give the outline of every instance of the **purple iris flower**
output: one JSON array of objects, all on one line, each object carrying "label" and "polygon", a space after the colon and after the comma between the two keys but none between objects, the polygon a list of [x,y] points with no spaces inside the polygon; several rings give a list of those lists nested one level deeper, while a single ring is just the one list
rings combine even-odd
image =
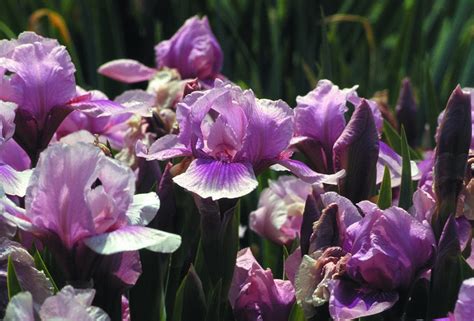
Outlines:
[{"label": "purple iris flower", "polygon": [[295,300],[294,289],[290,281],[274,279],[270,269],[263,270],[248,247],[239,251],[237,255],[237,260],[229,295],[229,300],[234,312],[236,319],[240,321],[269,320],[279,321],[288,320],[290,312]]},{"label": "purple iris flower", "polygon": [[[362,99],[356,93],[357,86],[345,89],[341,89],[328,80],[320,80],[315,88],[306,95],[297,97],[297,105],[295,109],[295,136],[291,142],[308,157],[316,171],[323,173],[333,173],[335,169],[335,159],[333,148],[346,127],[346,114],[348,110],[347,103],[352,104],[356,109],[361,105]],[[400,184],[402,165],[401,157],[386,144],[379,141],[379,155],[377,163],[377,184],[381,183],[385,165],[390,169],[392,186],[396,187]],[[377,130],[381,134],[383,123],[382,115],[375,101],[366,100],[372,112]],[[414,162],[412,162],[412,171],[413,179],[419,179],[419,172]]]},{"label": "purple iris flower", "polygon": [[31,171],[27,170],[20,165],[16,166],[22,160],[21,153],[12,154],[11,152],[15,152],[14,147],[14,142],[12,138],[15,130],[14,118],[17,107],[14,103],[0,101],[0,185],[4,190],[5,193],[11,195],[24,196]]},{"label": "purple iris flower", "polygon": [[92,280],[97,291],[96,302],[109,313],[114,310],[108,304],[118,303],[124,290],[136,282],[141,271],[139,256],[137,250],[145,248],[155,252],[170,253],[175,251],[181,243],[180,236],[145,227],[155,216],[159,207],[159,200],[155,193],[141,194],[134,195],[135,187],[135,177],[131,169],[106,156],[96,146],[79,143],[71,146],[58,143],[50,146],[41,155],[37,166],[33,171],[25,198],[26,209],[6,205],[3,217],[31,235],[43,244],[54,254],[66,281],[83,286]]},{"label": "purple iris flower", "polygon": [[165,67],[177,69],[183,79],[192,78],[197,78],[204,82],[212,84],[213,80],[219,77],[223,62],[223,54],[219,44],[210,27],[207,17],[200,18],[195,16],[188,19],[184,24],[171,39],[160,42],[155,48],[156,62],[157,69],[151,68],[144,65],[137,61],[129,59],[121,59],[112,61],[102,65],[99,69],[99,73],[122,82],[131,83],[150,80],[154,77],[158,70]]},{"label": "purple iris flower", "polygon": [[68,250],[72,250],[81,242],[99,254],[110,254],[147,248],[153,251],[171,253],[180,246],[180,236],[145,227],[154,217],[159,207],[159,198],[153,193],[134,195],[135,187],[135,177],[130,169],[105,156],[99,148],[85,144],[66,145],[58,143],[52,145],[42,153],[38,166],[34,169],[25,198],[26,209],[19,208],[3,214],[5,218],[17,224],[19,228],[29,232],[47,243],[50,236],[59,239],[63,247]]},{"label": "purple iris flower", "polygon": [[95,116],[108,114],[123,109],[121,105],[107,99],[96,99],[89,93],[79,94],[76,89],[74,73],[75,68],[65,47],[60,45],[56,40],[42,37],[32,32],[23,32],[17,39],[0,41],[0,99],[6,101],[13,102],[18,105],[15,118],[16,128],[15,139],[36,163],[40,151],[46,147],[55,131],[64,118],[72,111],[77,109]]},{"label": "purple iris flower", "polygon": [[380,313],[394,306],[399,299],[400,293],[406,293],[415,280],[431,266],[436,242],[430,226],[422,223],[402,209],[397,207],[381,210],[374,204],[368,201],[363,201],[357,204],[366,216],[360,217],[357,208],[341,196],[331,192],[322,195],[322,199],[329,198],[332,202],[323,212],[320,218],[315,224],[310,249],[310,255],[305,255],[298,271],[295,283],[297,300],[303,307],[307,316],[313,316],[316,307],[328,302],[331,317],[336,320],[352,319]]},{"label": "purple iris flower", "polygon": [[94,289],[90,289],[78,290],[69,285],[60,290],[56,295],[48,297],[41,305],[34,304],[32,296],[30,292],[21,292],[14,296],[8,305],[4,321],[33,321],[38,320],[42,321],[51,320],[64,320],[87,321],[110,321],[109,316],[101,309],[92,305],[95,293]]},{"label": "purple iris flower", "polygon": [[236,198],[247,194],[257,187],[256,175],[270,166],[276,164],[283,166],[310,183],[337,183],[337,179],[343,175],[343,171],[332,175],[327,175],[315,173],[299,161],[289,159],[292,153],[287,150],[293,134],[293,110],[282,100],[274,101],[256,98],[251,90],[243,90],[235,85],[216,80],[215,87],[209,90],[194,92],[188,95],[177,106],[177,120],[180,131],[178,135],[170,134],[159,139],[148,148],[139,142],[136,149],[138,156],[151,160],[162,160],[185,156],[194,158],[184,173],[174,177],[174,181],[180,186],[205,198],[211,197],[215,200],[223,198]]}]

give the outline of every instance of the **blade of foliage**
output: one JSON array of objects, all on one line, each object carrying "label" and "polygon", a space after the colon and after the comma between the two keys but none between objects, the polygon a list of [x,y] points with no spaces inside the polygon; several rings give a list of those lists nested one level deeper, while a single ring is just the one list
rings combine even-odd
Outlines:
[{"label": "blade of foliage", "polygon": [[392,196],[391,179],[390,172],[387,166],[385,166],[384,171],[383,179],[381,185],[379,194],[377,204],[380,209],[385,209],[389,208],[392,204]]},{"label": "blade of foliage", "polygon": [[59,290],[47,267],[39,251],[35,248],[34,250],[34,254],[33,256],[36,268],[40,271],[44,272],[46,276],[50,281],[53,286],[54,293],[57,293]]},{"label": "blade of foliage", "polygon": [[409,148],[407,140],[404,129],[402,127],[401,142],[402,170],[401,184],[400,188],[399,207],[403,208],[408,210],[412,203],[413,188],[411,176],[411,168],[410,159]]},{"label": "blade of foliage", "polygon": [[22,291],[20,284],[17,277],[15,269],[13,260],[11,256],[8,257],[7,268],[7,284],[8,296],[10,300],[13,296]]}]

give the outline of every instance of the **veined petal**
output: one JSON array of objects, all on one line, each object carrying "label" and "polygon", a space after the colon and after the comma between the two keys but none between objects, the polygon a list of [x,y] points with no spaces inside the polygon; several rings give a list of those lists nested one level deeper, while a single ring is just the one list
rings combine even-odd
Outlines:
[{"label": "veined petal", "polygon": [[126,213],[130,225],[138,225],[145,226],[155,217],[160,206],[160,201],[157,194],[154,192],[143,194],[138,194],[134,195],[132,203]]},{"label": "veined petal", "polygon": [[229,163],[208,159],[195,159],[184,173],[173,178],[174,182],[186,189],[197,194],[203,198],[212,197],[213,201],[223,198],[235,198],[240,197],[249,193],[257,187],[258,183],[250,163]]},{"label": "veined petal", "polygon": [[155,96],[150,94],[143,90],[127,90],[120,95],[115,98],[114,102],[118,103],[126,108],[122,112],[131,113],[145,117],[151,117],[153,109],[152,109],[155,104]]},{"label": "veined petal", "polygon": [[137,82],[146,81],[152,78],[157,71],[156,69],[150,68],[135,60],[129,59],[118,59],[106,63],[100,66],[97,73],[113,79],[119,81],[126,83],[133,83]]},{"label": "veined petal", "polygon": [[31,176],[32,172],[31,170],[19,171],[14,170],[10,165],[0,164],[0,183],[4,190],[6,194],[19,196],[23,196],[25,195],[29,180]]},{"label": "veined petal", "polygon": [[115,114],[126,112],[126,108],[119,103],[106,99],[94,99],[90,93],[76,97],[68,102],[67,105],[86,114],[94,117],[101,116],[111,116]]},{"label": "veined petal", "polygon": [[128,251],[133,251],[145,248],[155,252],[166,253],[172,253],[181,245],[181,237],[178,235],[145,227],[137,226],[127,226],[109,233],[105,233],[84,239],[84,242],[87,246],[97,253],[106,255]]},{"label": "veined petal", "polygon": [[325,183],[326,184],[337,185],[340,178],[344,177],[346,171],[342,170],[334,174],[324,174],[318,173],[312,170],[307,166],[303,163],[299,161],[290,159],[282,159],[284,160],[279,160],[275,163],[282,166],[289,170],[304,181],[308,183],[315,184]]},{"label": "veined petal", "polygon": [[136,153],[138,157],[142,157],[148,160],[166,160],[171,158],[185,156],[189,156],[193,153],[184,145],[180,143],[177,135],[170,134],[160,138],[156,141],[148,148],[142,141],[138,141],[136,145]]}]

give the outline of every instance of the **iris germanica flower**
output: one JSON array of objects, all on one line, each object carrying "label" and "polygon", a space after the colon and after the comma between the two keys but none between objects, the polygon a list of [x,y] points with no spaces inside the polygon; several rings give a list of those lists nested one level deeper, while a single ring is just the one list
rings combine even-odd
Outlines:
[{"label": "iris germanica flower", "polygon": [[360,217],[357,208],[333,192],[321,195],[323,199],[330,197],[333,202],[324,210],[320,218],[315,224],[310,249],[310,255],[305,255],[298,271],[295,283],[297,300],[304,308],[307,317],[314,315],[316,307],[328,302],[331,317],[336,320],[353,319],[382,312],[394,306],[400,297],[400,293],[405,293],[417,278],[430,267],[433,259],[435,244],[434,235],[429,225],[422,223],[402,209],[397,207],[381,210],[374,204],[368,201],[357,203],[366,216]]},{"label": "iris germanica flower", "polygon": [[[107,157],[95,146],[80,143],[73,145],[66,145],[58,143],[52,145],[42,153],[38,165],[34,170],[25,198],[26,209],[10,207],[4,209],[9,213],[2,213],[3,217],[30,234],[44,245],[53,253],[66,281],[79,283],[83,286],[92,280],[98,293],[96,299],[101,307],[107,307],[107,312],[112,311],[107,306],[115,298],[119,303],[122,291],[136,282],[141,270],[137,249],[146,248],[155,252],[170,253],[176,250],[181,242],[180,236],[145,227],[155,216],[159,207],[159,200],[155,193],[141,194],[134,195],[135,187],[135,178],[132,171],[118,162]],[[105,291],[111,291],[108,295]]]},{"label": "iris germanica flower", "polygon": [[196,16],[187,20],[171,39],[160,42],[155,48],[157,70],[144,65],[137,61],[129,59],[121,59],[112,61],[103,65],[99,69],[99,73],[117,80],[128,83],[151,80],[159,69],[165,67],[177,69],[183,79],[192,78],[197,78],[203,81],[212,83],[215,78],[219,76],[223,61],[223,56],[221,48],[210,27],[207,17],[201,19]]},{"label": "iris germanica flower", "polygon": [[293,287],[290,281],[274,279],[270,269],[264,270],[255,259],[250,249],[246,248],[238,251],[236,265],[229,295],[229,300],[234,312],[236,320],[243,321],[265,320],[284,321],[288,320],[290,312],[295,300],[294,291]]},{"label": "iris germanica flower", "polygon": [[184,173],[174,177],[174,181],[180,186],[205,198],[211,197],[215,200],[223,198],[236,198],[249,193],[258,186],[256,176],[271,165],[277,164],[289,169],[294,173],[310,183],[335,183],[344,173],[340,172],[333,175],[316,174],[300,161],[290,160],[291,152],[287,151],[293,132],[293,112],[286,103],[280,100],[276,101],[256,98],[251,90],[243,90],[235,85],[216,80],[215,88],[204,91],[197,91],[187,95],[177,107],[177,120],[180,131],[178,135],[170,134],[159,139],[148,148],[138,141],[136,154],[149,160],[163,160],[183,156],[194,157]]},{"label": "iris germanica flower", "polygon": [[75,68],[65,47],[60,45],[56,40],[42,37],[32,32],[23,32],[17,39],[0,41],[0,99],[6,101],[13,102],[18,105],[15,118],[16,127],[15,139],[36,163],[40,151],[46,147],[55,131],[64,118],[71,112],[77,109],[95,116],[108,114],[124,108],[121,105],[107,99],[96,99],[89,93],[82,94],[77,92],[74,74]]}]

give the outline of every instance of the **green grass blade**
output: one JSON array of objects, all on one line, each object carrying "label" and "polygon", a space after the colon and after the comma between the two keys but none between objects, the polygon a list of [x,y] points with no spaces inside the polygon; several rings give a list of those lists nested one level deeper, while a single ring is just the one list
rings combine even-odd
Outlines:
[{"label": "green grass blade", "polygon": [[390,172],[387,166],[385,166],[383,178],[378,198],[378,200],[377,204],[380,209],[386,209],[390,207],[392,203],[392,196],[391,179]]}]

